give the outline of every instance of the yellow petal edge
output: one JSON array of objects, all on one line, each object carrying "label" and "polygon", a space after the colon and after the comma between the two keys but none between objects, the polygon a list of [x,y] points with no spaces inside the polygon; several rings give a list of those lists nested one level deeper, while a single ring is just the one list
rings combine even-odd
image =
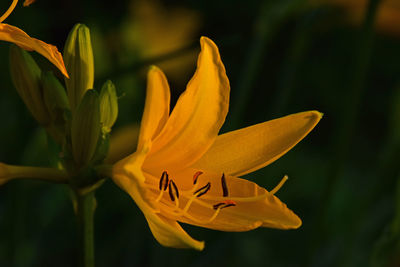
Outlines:
[{"label": "yellow petal edge", "polygon": [[0,40],[1,40],[13,43],[26,50],[31,51],[35,51],[45,57],[53,64],[58,68],[65,77],[69,78],[62,56],[56,47],[52,45],[46,43],[38,39],[30,37],[30,36],[20,29],[14,26],[4,23],[0,23]]}]

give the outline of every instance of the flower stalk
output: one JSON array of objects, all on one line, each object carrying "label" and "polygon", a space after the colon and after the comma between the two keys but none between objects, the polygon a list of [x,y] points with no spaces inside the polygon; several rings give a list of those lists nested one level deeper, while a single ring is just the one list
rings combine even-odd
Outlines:
[{"label": "flower stalk", "polygon": [[81,194],[78,192],[76,192],[77,202],[76,213],[78,221],[79,244],[80,262],[82,267],[95,267],[94,248],[94,214],[96,206],[95,193],[92,191],[86,194]]},{"label": "flower stalk", "polygon": [[7,181],[13,179],[23,178],[30,179],[36,179],[53,182],[54,183],[67,183],[69,178],[68,174],[63,170],[59,170],[54,168],[36,167],[21,166],[9,165],[2,163],[0,163],[0,181]]}]

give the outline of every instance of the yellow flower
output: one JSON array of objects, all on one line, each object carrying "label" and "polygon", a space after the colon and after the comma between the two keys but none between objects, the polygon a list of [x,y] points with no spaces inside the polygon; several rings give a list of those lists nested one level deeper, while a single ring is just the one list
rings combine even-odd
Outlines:
[{"label": "yellow flower", "polygon": [[281,229],[292,229],[300,227],[302,221],[274,195],[287,178],[285,177],[277,187],[269,192],[256,184],[238,177],[254,171],[267,165],[282,156],[310,132],[321,118],[321,113],[313,111],[299,113],[220,135],[218,134],[228,111],[230,87],[217,47],[209,38],[201,37],[201,52],[198,59],[196,72],[177,102],[173,111],[169,115],[170,95],[168,83],[162,71],[155,67],[151,68],[148,74],[147,95],[136,152],[116,163],[113,168],[113,181],[129,194],[143,212],[154,236],[162,245],[171,247],[203,249],[205,243],[191,238],[181,227],[178,222],[224,231],[246,231],[261,227],[269,227]]},{"label": "yellow flower", "polygon": [[55,46],[46,43],[40,40],[31,37],[20,29],[14,26],[8,24],[2,23],[11,13],[17,4],[18,0],[14,0],[9,8],[0,18],[0,40],[11,42],[28,51],[35,51],[44,56],[61,71],[64,76],[68,77],[68,74],[64,64],[62,56],[59,52]]}]

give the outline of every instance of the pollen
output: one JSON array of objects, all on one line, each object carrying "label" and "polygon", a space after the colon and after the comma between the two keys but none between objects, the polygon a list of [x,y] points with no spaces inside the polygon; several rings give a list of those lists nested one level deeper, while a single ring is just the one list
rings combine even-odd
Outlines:
[{"label": "pollen", "polygon": [[166,191],[170,182],[168,173],[166,172],[168,171],[163,171],[163,172],[160,179],[159,184],[159,188],[160,192],[156,200],[156,202],[159,202],[163,196],[164,192],[165,191]]},{"label": "pollen", "polygon": [[199,197],[205,194],[209,191],[211,187],[211,183],[209,181],[206,185],[194,192],[194,195],[197,197]]},{"label": "pollen", "polygon": [[216,210],[225,208],[233,206],[236,206],[236,202],[231,200],[225,200],[225,201],[218,203],[212,206]]},{"label": "pollen", "polygon": [[168,171],[164,171],[162,174],[162,175],[159,182],[159,190],[164,190],[164,191],[166,190],[169,183],[169,176],[167,172]]},{"label": "pollen", "polygon": [[[168,209],[164,211],[174,216],[180,216],[185,217],[197,223],[204,224],[208,224],[215,220],[222,209],[235,206],[238,204],[232,200],[225,200],[215,204],[206,204],[200,197],[210,192],[211,186],[211,182],[207,182],[206,184],[199,188],[198,178],[203,172],[198,170],[193,176],[193,185],[192,189],[187,191],[183,190],[182,193],[183,197],[187,199],[187,201],[183,208],[179,206],[179,201],[180,193],[177,185],[173,179],[169,178],[167,171],[164,171],[161,176],[159,183],[159,187],[160,193],[156,201],[160,201],[164,193],[168,188],[169,199],[175,204],[174,207],[168,206],[173,209],[171,210]],[[190,214],[189,209],[192,206],[193,202],[197,202],[202,205],[205,205],[214,211],[209,219],[200,219]],[[223,197],[227,197],[229,195],[225,175],[222,173],[221,182]]]},{"label": "pollen", "polygon": [[172,201],[175,201],[175,199],[179,199],[179,192],[177,187],[174,181],[172,180],[170,180],[168,186],[169,191],[169,195]]},{"label": "pollen", "polygon": [[227,197],[229,195],[227,186],[225,176],[223,172],[221,179],[221,184],[223,192],[223,197]]},{"label": "pollen", "polygon": [[193,185],[195,185],[197,183],[198,177],[202,174],[204,173],[202,171],[198,171],[194,174],[193,179]]}]

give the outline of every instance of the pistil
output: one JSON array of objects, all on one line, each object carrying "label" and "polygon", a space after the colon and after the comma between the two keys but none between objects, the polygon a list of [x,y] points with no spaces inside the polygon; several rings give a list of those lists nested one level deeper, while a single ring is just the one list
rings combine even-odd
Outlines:
[{"label": "pistil", "polygon": [[269,192],[273,195],[274,195],[283,185],[288,179],[288,177],[289,176],[285,175],[276,187]]}]

